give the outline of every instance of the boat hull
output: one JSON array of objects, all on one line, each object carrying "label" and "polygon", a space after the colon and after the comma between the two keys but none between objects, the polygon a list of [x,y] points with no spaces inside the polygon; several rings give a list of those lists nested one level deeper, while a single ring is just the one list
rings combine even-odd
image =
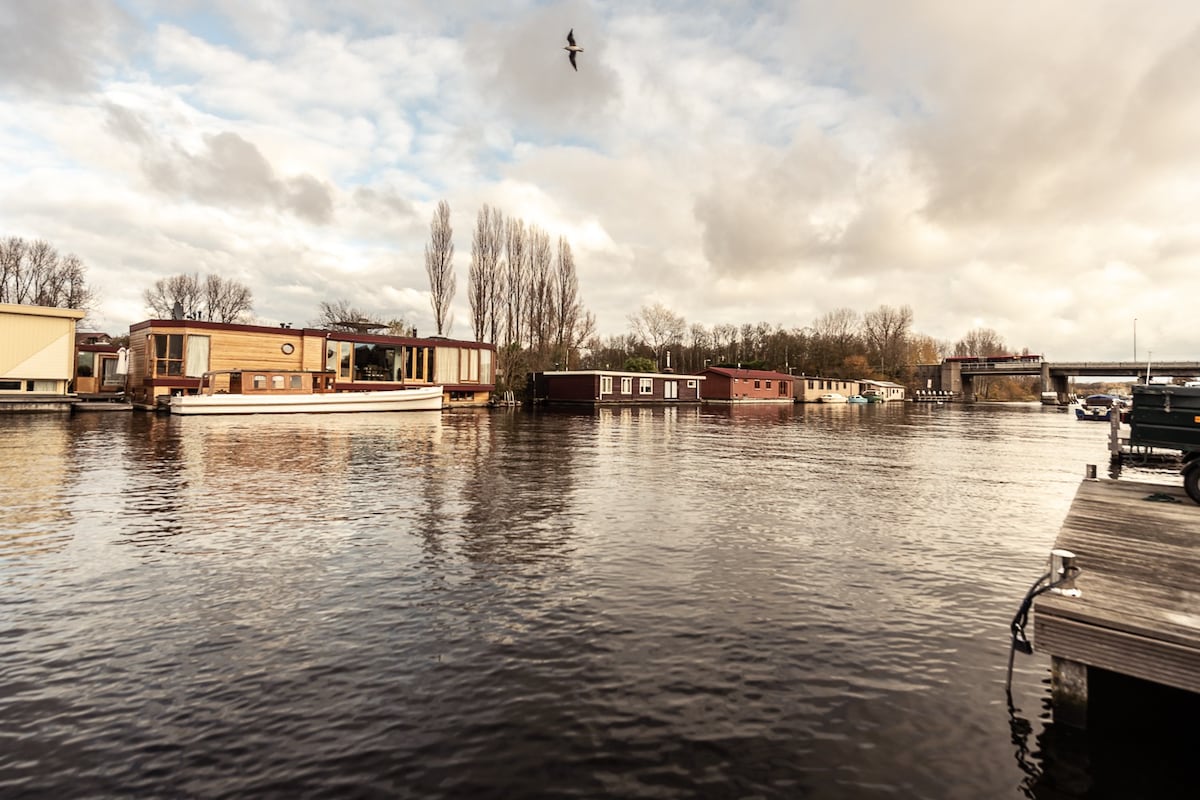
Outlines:
[{"label": "boat hull", "polygon": [[168,409],[171,414],[188,415],[267,414],[294,413],[351,413],[405,411],[433,411],[442,409],[443,389],[439,386],[414,389],[284,395],[226,394],[175,396],[170,398]]},{"label": "boat hull", "polygon": [[1078,420],[1089,421],[1110,421],[1111,416],[1113,409],[1105,409],[1100,412],[1089,411],[1083,408],[1076,408],[1075,413]]}]

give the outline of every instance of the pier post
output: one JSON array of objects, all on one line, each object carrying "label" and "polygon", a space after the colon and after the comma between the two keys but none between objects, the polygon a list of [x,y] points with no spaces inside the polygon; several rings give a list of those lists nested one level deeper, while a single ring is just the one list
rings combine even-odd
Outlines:
[{"label": "pier post", "polygon": [[1052,655],[1051,662],[1051,690],[1054,722],[1083,730],[1087,728],[1088,682],[1088,669],[1087,664]]}]

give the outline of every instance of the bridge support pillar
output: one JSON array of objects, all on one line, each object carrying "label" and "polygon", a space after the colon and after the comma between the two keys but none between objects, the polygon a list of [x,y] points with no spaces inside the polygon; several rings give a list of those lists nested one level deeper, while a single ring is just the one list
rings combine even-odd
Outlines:
[{"label": "bridge support pillar", "polygon": [[971,374],[961,374],[961,398],[963,402],[975,402],[974,380],[975,376]]},{"label": "bridge support pillar", "polygon": [[1054,376],[1052,380],[1052,390],[1056,392],[1058,396],[1058,403],[1064,405],[1069,404],[1071,398],[1069,390],[1070,386],[1069,376],[1063,375],[1058,376]]}]

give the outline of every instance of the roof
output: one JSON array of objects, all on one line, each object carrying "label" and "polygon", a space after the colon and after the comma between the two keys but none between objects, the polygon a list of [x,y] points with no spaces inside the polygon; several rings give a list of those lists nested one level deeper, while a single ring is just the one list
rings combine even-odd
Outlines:
[{"label": "roof", "polygon": [[77,320],[81,319],[87,314],[83,310],[20,304],[10,304],[0,303],[0,313],[5,313],[19,315],[52,317],[65,318]]},{"label": "roof", "polygon": [[559,371],[545,371],[538,374],[546,378],[577,376],[593,376],[597,375],[619,377],[656,378],[673,379],[704,379],[704,375],[696,375],[676,373],[658,373],[609,370],[563,370]]}]

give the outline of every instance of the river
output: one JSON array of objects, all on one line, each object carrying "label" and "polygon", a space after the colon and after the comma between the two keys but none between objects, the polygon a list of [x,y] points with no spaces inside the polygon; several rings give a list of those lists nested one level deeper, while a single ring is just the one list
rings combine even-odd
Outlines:
[{"label": "river", "polygon": [[1011,708],[1005,694],[1009,622],[1046,558],[1087,463],[1107,471],[1106,428],[1032,405],[891,405],[600,410],[580,413],[509,411],[203,418],[108,413],[0,416],[0,797],[813,797],[1092,797],[1105,786],[1170,787],[1159,748],[1139,749],[1144,731],[1077,735],[1053,725],[1049,709],[1048,657],[1017,655]]}]

